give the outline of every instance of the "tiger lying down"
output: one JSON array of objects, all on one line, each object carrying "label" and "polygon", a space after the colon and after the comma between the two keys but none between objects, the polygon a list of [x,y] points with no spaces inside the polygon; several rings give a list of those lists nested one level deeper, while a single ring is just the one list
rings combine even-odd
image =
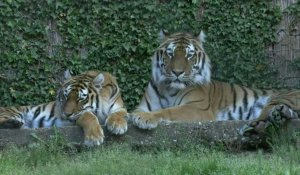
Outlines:
[{"label": "tiger lying down", "polygon": [[183,121],[187,122],[215,120],[250,120],[250,122],[240,130],[241,134],[252,134],[262,132],[269,126],[279,125],[287,119],[299,118],[297,112],[300,108],[300,90],[284,90],[280,91],[274,90],[265,90],[253,89],[238,85],[211,80],[211,69],[210,61],[203,47],[204,40],[204,36],[203,32],[196,36],[186,33],[179,33],[169,34],[164,31],[160,31],[161,41],[160,45],[152,57],[152,77],[148,84],[141,102],[133,112],[129,114],[129,118],[133,121],[133,124],[143,129],[153,129],[162,121]]},{"label": "tiger lying down", "polygon": [[104,123],[109,131],[115,134],[124,134],[127,130],[127,122],[124,117],[128,111],[124,107],[120,92],[116,79],[110,73],[95,71],[88,71],[88,72],[75,76],[71,76],[69,72],[65,72],[65,79],[66,79],[58,91],[56,101],[51,102],[34,106],[28,106],[0,108],[0,128],[31,128],[50,127],[55,126],[60,127],[77,124],[83,128],[85,137],[84,144],[88,146],[100,145],[104,139],[104,135],[100,123]]}]

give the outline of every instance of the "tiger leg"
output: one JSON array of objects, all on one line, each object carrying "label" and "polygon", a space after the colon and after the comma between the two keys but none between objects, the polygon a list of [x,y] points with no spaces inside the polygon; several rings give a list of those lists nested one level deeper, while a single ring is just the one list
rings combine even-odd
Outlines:
[{"label": "tiger leg", "polygon": [[133,122],[133,124],[142,129],[152,129],[157,127],[158,123],[162,121],[171,122],[177,122],[175,121],[183,122],[204,121],[206,121],[215,120],[215,116],[213,113],[210,109],[202,109],[200,108],[201,104],[197,103],[192,103],[194,104],[189,104],[172,107],[164,109],[158,111],[148,112],[136,112],[128,114],[129,119]]},{"label": "tiger leg", "polygon": [[23,114],[15,107],[8,108],[4,108],[0,107],[0,129],[14,129],[21,128],[24,124],[25,123]]},{"label": "tiger leg", "polygon": [[270,100],[258,118],[243,126],[240,130],[240,134],[245,135],[249,135],[257,133],[262,133],[266,131],[266,130],[269,126],[273,126],[277,128],[281,126],[285,123],[286,120],[296,119],[299,118],[298,113],[296,112],[300,111],[300,91],[296,89],[297,90],[291,90],[283,92],[280,93],[273,96],[272,96]]},{"label": "tiger leg", "polygon": [[104,140],[104,136],[103,129],[102,129],[97,117],[92,113],[90,112],[84,112],[86,113],[82,114],[76,122],[76,124],[82,127],[84,132],[84,144],[88,146],[95,146],[102,144]]},{"label": "tiger leg", "polygon": [[125,115],[128,113],[125,110],[123,111],[119,111],[111,114],[106,120],[105,125],[106,125],[108,130],[114,134],[120,135],[125,133],[127,130],[127,121],[125,119]]},{"label": "tiger leg", "polygon": [[241,128],[240,133],[243,135],[250,135],[256,133],[262,133],[266,131],[268,127],[272,126],[276,128],[278,128],[282,126],[288,120],[294,119],[298,119],[299,117],[298,113],[296,112],[288,106],[284,104],[277,104],[279,105],[275,105],[267,107],[262,113],[259,118],[256,119],[245,125]]}]

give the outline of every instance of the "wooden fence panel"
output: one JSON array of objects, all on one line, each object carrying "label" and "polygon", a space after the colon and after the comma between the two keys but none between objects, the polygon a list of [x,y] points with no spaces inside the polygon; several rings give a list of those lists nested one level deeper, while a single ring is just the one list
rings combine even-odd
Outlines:
[{"label": "wooden fence panel", "polygon": [[279,6],[283,14],[282,22],[277,26],[277,30],[275,34],[277,41],[269,46],[267,50],[267,55],[272,65],[274,65],[278,70],[278,74],[277,76],[278,80],[289,87],[300,87],[300,70],[293,66],[295,60],[300,60],[300,20],[294,16],[288,15],[285,11],[289,6],[297,2],[297,0],[273,0],[273,4]]}]

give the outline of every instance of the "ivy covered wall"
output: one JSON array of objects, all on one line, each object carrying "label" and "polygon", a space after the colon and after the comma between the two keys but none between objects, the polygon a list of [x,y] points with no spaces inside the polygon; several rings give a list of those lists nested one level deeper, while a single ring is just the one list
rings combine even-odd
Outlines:
[{"label": "ivy covered wall", "polygon": [[203,29],[207,36],[205,47],[213,65],[213,75],[215,79],[256,87],[267,87],[274,86],[275,82],[271,77],[276,73],[267,63],[264,53],[264,48],[274,40],[274,30],[281,18],[281,14],[279,8],[273,6],[270,0],[263,1],[255,0],[246,1],[242,3],[238,0],[191,0],[179,1],[165,0],[147,1],[141,0],[123,1],[119,0],[87,1],[59,1],[49,0],[45,1],[33,0],[28,1],[22,0],[0,2],[0,91],[2,95],[0,99],[0,106],[36,104],[46,102],[55,99],[55,92],[58,85],[57,79],[61,76],[61,72],[66,69],[71,69],[75,74],[92,69],[108,71],[117,76],[126,104],[130,110],[137,104],[142,95],[147,82],[150,76],[150,57],[158,45],[157,36],[162,27],[172,32],[177,31],[187,31],[196,33]]}]

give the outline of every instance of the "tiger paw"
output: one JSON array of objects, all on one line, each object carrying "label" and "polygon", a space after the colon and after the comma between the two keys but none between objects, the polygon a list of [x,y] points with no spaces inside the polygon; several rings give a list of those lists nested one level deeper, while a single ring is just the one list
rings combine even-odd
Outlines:
[{"label": "tiger paw", "polygon": [[276,128],[278,128],[283,125],[286,121],[291,119],[295,119],[299,118],[297,113],[295,112],[290,108],[286,105],[275,105],[270,111],[268,117],[264,120],[257,120],[253,121],[248,124],[244,125],[240,130],[240,134],[244,136],[248,136],[252,134],[256,134],[265,133],[271,125],[272,126]]},{"label": "tiger paw", "polygon": [[136,113],[132,113],[128,114],[128,116],[135,126],[136,126],[142,129],[146,129],[150,130],[151,129],[156,128],[159,122],[159,118],[158,120],[153,114],[145,112],[138,112]]},{"label": "tiger paw", "polygon": [[76,122],[77,125],[82,127],[84,132],[84,143],[85,145],[90,147],[93,146],[97,146],[103,143],[104,139],[104,136],[103,131],[97,117],[91,112],[84,112],[78,119]]},{"label": "tiger paw", "polygon": [[266,121],[261,120],[259,121],[253,121],[249,123],[244,125],[239,131],[240,135],[245,136],[250,136],[254,134],[259,134],[264,133],[269,126],[270,126],[270,122],[266,120]]},{"label": "tiger paw", "polygon": [[128,126],[127,128],[127,122],[124,117],[116,116],[110,116],[112,117],[108,117],[105,123],[105,126],[106,124],[108,130],[114,134],[119,135],[120,135],[124,134],[127,130]]},{"label": "tiger paw", "polygon": [[2,118],[0,116],[0,129],[16,129],[21,128],[24,124],[24,122],[19,120],[14,119],[10,119]]},{"label": "tiger paw", "polygon": [[85,139],[84,141],[84,145],[88,146],[89,147],[97,146],[101,145],[104,141],[104,134],[102,129],[100,125],[98,124],[93,125],[95,126],[90,126],[84,130]]},{"label": "tiger paw", "polygon": [[299,118],[297,113],[291,109],[291,108],[286,105],[276,105],[278,106],[274,106],[271,110],[268,117],[268,121],[269,121],[274,125],[277,127],[281,126],[282,125],[286,122],[286,120],[294,119],[298,119]]},{"label": "tiger paw", "polygon": [[21,114],[20,110],[14,107],[10,108],[8,108],[0,107],[0,129],[15,129],[20,128],[24,125],[25,121],[23,117],[23,114]]}]

